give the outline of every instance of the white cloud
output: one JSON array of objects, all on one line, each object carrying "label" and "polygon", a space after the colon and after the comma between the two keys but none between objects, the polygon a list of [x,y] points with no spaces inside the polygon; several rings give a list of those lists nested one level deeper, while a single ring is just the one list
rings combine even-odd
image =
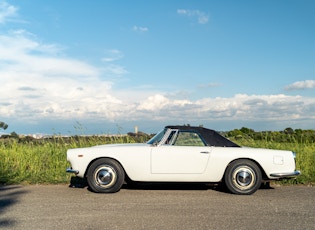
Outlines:
[{"label": "white cloud", "polygon": [[220,83],[212,82],[211,83],[200,85],[199,84],[199,88],[213,88],[221,86],[221,84]]},{"label": "white cloud", "polygon": [[307,80],[303,81],[298,81],[285,87],[285,90],[290,91],[295,90],[299,90],[310,89],[315,88],[315,80]]},{"label": "white cloud", "polygon": [[253,121],[285,121],[309,119],[315,119],[315,110],[310,112],[309,108],[315,105],[315,98],[304,98],[300,96],[272,95],[252,95],[240,94],[230,98],[206,98],[194,101],[190,100],[172,100],[160,94],[155,94],[157,95],[150,96],[136,107],[135,116],[138,112],[138,117],[143,117],[143,119],[160,120],[168,120],[173,119],[180,123],[184,123],[188,120],[213,121],[233,120],[236,121],[240,120]]},{"label": "white cloud", "polygon": [[194,18],[197,18],[198,23],[200,24],[204,24],[208,23],[209,19],[209,16],[205,13],[201,11],[197,10],[178,9],[177,12],[178,14]]},{"label": "white cloud", "polygon": [[[123,56],[120,51],[114,49],[110,52],[113,56],[112,60],[107,60],[105,67],[99,68],[79,60],[64,57],[62,50],[58,45],[50,44],[43,44],[37,41],[35,36],[22,31],[18,31],[5,35],[0,35],[0,83],[2,87],[0,94],[0,109],[1,119],[14,117],[21,121],[32,122],[50,119],[55,121],[62,120],[74,120],[78,119],[104,121],[141,121],[145,120],[158,121],[175,121],[179,124],[195,121],[199,123],[205,123],[211,121],[239,121],[239,120],[268,122],[273,121],[283,121],[310,120],[315,119],[315,99],[298,96],[274,95],[251,95],[241,94],[226,98],[206,98],[198,100],[181,100],[175,95],[149,88],[139,88],[117,91],[112,90],[113,82],[101,80],[101,76],[107,75],[118,76],[127,72],[123,67],[109,62]],[[301,84],[293,84],[297,88],[313,87],[314,81],[306,81]],[[207,87],[216,87],[218,83],[209,83]]]},{"label": "white cloud", "polygon": [[146,27],[133,26],[133,31],[142,32],[147,32],[150,30]]},{"label": "white cloud", "polygon": [[111,62],[116,61],[124,57],[123,53],[120,50],[115,49],[107,51],[107,53],[106,57],[102,58],[102,61],[107,62]]},{"label": "white cloud", "polygon": [[[108,62],[112,62],[123,57],[122,51],[112,49],[108,53],[108,58],[103,59],[105,65],[98,67],[74,58],[70,58],[64,53],[64,49],[59,45],[53,44],[45,44],[38,41],[36,35],[24,30],[15,30],[4,33],[0,33],[0,84],[2,88],[0,92],[0,120],[5,119],[15,119],[19,121],[32,122],[36,122],[45,119],[50,119],[55,121],[62,120],[83,118],[94,119],[104,119],[111,120],[117,117],[121,117],[129,107],[128,103],[124,106],[122,101],[113,95],[112,90],[113,82],[102,80],[105,76],[111,78],[127,73],[124,67]],[[0,5],[0,23],[4,23],[11,17],[15,15],[17,8],[10,5],[3,1]]]},{"label": "white cloud", "polygon": [[[154,87],[140,87],[129,89],[113,90],[114,82],[103,80],[104,76],[110,79],[128,73],[125,67],[113,63],[124,56],[121,51],[114,49],[108,51],[103,59],[103,67],[98,67],[74,58],[68,58],[61,46],[56,44],[46,44],[39,42],[35,35],[23,30],[17,30],[0,35],[0,120],[13,119],[27,123],[51,120],[55,123],[66,120],[70,123],[78,119],[88,121],[110,121],[114,122],[123,121],[161,121],[165,122],[174,121],[179,125],[193,121],[200,123],[213,122],[240,121],[266,122],[277,121],[304,121],[308,120],[315,121],[315,98],[309,98],[298,96],[276,95],[251,95],[241,94],[226,98],[205,98],[197,100],[188,99],[187,95],[185,100],[181,99],[184,92],[174,93],[165,92]],[[296,82],[286,87],[286,90],[314,88],[315,81],[309,79],[308,81]],[[204,13],[198,11],[178,10],[179,14],[196,17],[202,22],[207,22],[208,20]],[[149,31],[144,27],[133,27],[137,31]],[[205,87],[217,87],[218,83],[210,83]],[[4,21],[8,18],[1,13]]]},{"label": "white cloud", "polygon": [[103,69],[107,74],[112,75],[120,76],[128,73],[128,72],[125,68],[125,67],[119,65],[111,64],[110,64],[103,68]]},{"label": "white cloud", "polygon": [[56,77],[63,76],[92,75],[97,75],[99,70],[95,67],[74,59],[60,57],[51,54],[59,52],[59,46],[41,44],[27,36],[29,34],[19,31],[15,33],[13,31],[8,35],[0,35],[0,59],[2,67],[2,71],[8,71],[16,73],[20,72],[21,74],[32,73],[42,74],[46,76],[52,76]]},{"label": "white cloud", "polygon": [[128,71],[123,66],[115,64],[112,63],[123,58],[124,57],[123,53],[119,50],[114,49],[112,50],[107,51],[107,53],[106,57],[102,58],[101,60],[106,63],[107,63],[105,67],[102,68],[103,71],[109,75],[113,75],[120,76],[128,73]]},{"label": "white cloud", "polygon": [[70,58],[65,58],[59,46],[39,43],[35,37],[24,31],[14,31],[4,35],[0,35],[0,83],[2,88],[0,92],[0,116],[10,118],[15,117],[21,120],[34,121],[47,118],[54,119],[64,119],[94,116],[109,118],[120,113],[120,107],[116,108],[122,102],[111,94],[112,82],[100,80],[101,75],[119,75],[126,72],[123,68],[116,65],[106,65],[102,68],[98,68],[82,61]]},{"label": "white cloud", "polygon": [[0,24],[6,23],[9,20],[13,18],[17,15],[17,12],[18,8],[14,6],[9,4],[5,1],[1,1],[3,2],[0,2]]}]

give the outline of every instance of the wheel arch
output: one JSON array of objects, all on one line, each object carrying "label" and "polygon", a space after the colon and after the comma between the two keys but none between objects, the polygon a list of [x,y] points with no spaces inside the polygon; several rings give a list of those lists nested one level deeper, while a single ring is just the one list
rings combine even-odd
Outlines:
[{"label": "wheel arch", "polygon": [[229,162],[226,167],[223,175],[221,181],[225,180],[224,179],[224,177],[229,166],[230,165],[234,162],[240,160],[247,160],[251,161],[256,164],[259,168],[261,172],[262,178],[264,180],[268,179],[267,175],[266,175],[265,171],[260,164],[260,163],[255,160],[251,158],[247,158],[245,157],[243,158],[237,158]]},{"label": "wheel arch", "polygon": [[91,165],[96,161],[100,159],[110,159],[115,161],[120,165],[124,172],[125,176],[125,177],[129,178],[129,177],[126,172],[125,169],[121,163],[117,159],[110,157],[99,157],[97,158],[96,158],[89,162],[88,166],[86,168],[84,175],[85,179],[87,176],[87,174]]}]

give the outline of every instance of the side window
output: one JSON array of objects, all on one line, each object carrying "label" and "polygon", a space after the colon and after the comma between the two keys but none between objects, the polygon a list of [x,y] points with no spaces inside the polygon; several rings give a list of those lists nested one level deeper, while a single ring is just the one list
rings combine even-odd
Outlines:
[{"label": "side window", "polygon": [[187,131],[179,131],[176,139],[174,143],[175,146],[205,146],[205,144],[202,139],[199,135],[198,133]]}]

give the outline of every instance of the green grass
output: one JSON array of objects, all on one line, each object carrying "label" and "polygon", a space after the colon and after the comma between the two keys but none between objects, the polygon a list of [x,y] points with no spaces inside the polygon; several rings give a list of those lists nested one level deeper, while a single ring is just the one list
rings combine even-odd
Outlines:
[{"label": "green grass", "polygon": [[0,151],[0,157],[4,160],[0,162],[0,183],[12,184],[13,183],[55,183],[66,182],[67,178],[62,173],[61,169],[66,167],[67,163],[64,155],[66,150],[66,146],[59,143],[49,142],[37,144],[31,143],[18,143],[15,139],[9,142],[11,143],[2,144]]},{"label": "green grass", "polygon": [[[85,147],[102,144],[121,143],[127,143],[144,142],[149,138],[145,137],[138,138],[129,136],[113,137],[80,137],[76,136],[69,138],[62,138],[58,137],[48,140],[42,140],[38,141],[32,140],[6,139],[0,139],[0,184],[34,184],[69,183],[72,175],[65,173],[65,169],[70,166],[66,159],[66,153],[67,149],[72,148]],[[297,169],[302,170],[302,175],[295,180],[284,181],[283,183],[292,184],[292,183],[301,184],[315,184],[315,143],[279,143],[271,141],[254,141],[250,139],[237,140],[238,144],[245,146],[266,148],[291,150],[297,152]]]}]

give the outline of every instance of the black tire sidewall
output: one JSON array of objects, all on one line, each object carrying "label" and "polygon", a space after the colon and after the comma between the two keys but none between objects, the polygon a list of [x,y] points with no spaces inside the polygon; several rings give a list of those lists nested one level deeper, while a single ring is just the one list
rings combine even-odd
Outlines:
[{"label": "black tire sidewall", "polygon": [[[235,194],[244,195],[248,195],[252,194],[258,190],[261,185],[262,177],[261,171],[257,164],[252,161],[244,159],[245,160],[237,160],[233,162],[228,166],[224,176],[224,182],[225,186],[231,193]],[[232,181],[233,173],[236,168],[240,167],[241,166],[245,166],[251,168],[251,169],[255,174],[255,181],[254,185],[250,188],[245,190],[242,190],[236,187]]]},{"label": "black tire sidewall", "polygon": [[[124,178],[125,176],[124,171],[120,164],[116,161],[112,159],[105,158],[101,158],[93,162],[90,166],[88,170],[87,176],[87,180],[89,187],[93,192],[100,193],[114,193],[119,191],[122,186],[124,182]],[[106,165],[112,167],[116,173],[117,178],[115,183],[110,187],[106,188],[102,188],[101,186],[97,185],[96,181],[94,180],[94,176],[95,170],[97,170],[101,165]]]}]

